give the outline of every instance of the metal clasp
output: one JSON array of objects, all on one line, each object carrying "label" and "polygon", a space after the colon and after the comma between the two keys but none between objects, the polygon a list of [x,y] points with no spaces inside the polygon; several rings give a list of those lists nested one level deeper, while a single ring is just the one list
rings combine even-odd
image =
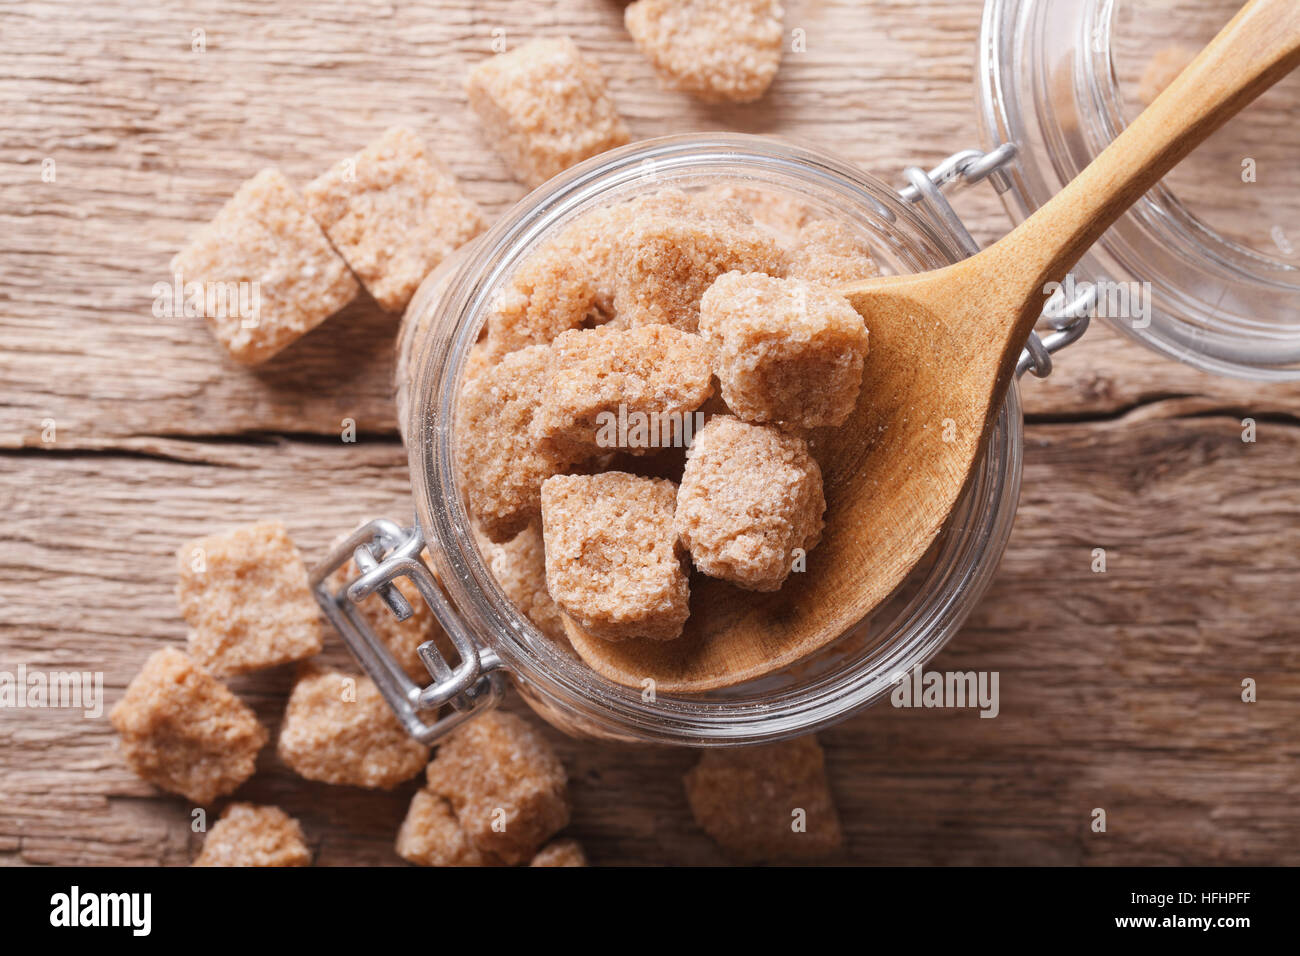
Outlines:
[{"label": "metal clasp", "polygon": [[[423,743],[433,743],[472,716],[495,705],[504,693],[505,683],[500,660],[493,651],[478,644],[444,594],[433,573],[421,556],[425,543],[418,525],[407,529],[388,519],[376,519],[357,529],[337,546],[309,573],[309,583],[316,600],[361,667],[371,676],[384,698],[409,733]],[[421,645],[417,652],[434,680],[423,688],[413,682],[362,616],[356,605],[372,594],[377,594],[398,621],[409,619],[413,609],[393,583],[401,576],[411,580],[451,641],[458,658],[453,668],[432,640]],[[361,574],[333,592],[328,580],[351,559]],[[442,711],[442,715],[427,724],[420,714]]]},{"label": "metal clasp", "polygon": [[[950,184],[970,185],[987,179],[1000,194],[1011,185],[1003,169],[1016,157],[1016,146],[1005,142],[990,152],[969,149],[951,155],[929,172],[912,165],[903,171],[909,184],[899,192],[904,201],[920,205],[949,233],[965,256],[975,255],[981,249],[944,194],[943,189]],[[1095,311],[1097,290],[1090,284],[1084,284],[1085,291],[1069,302],[1065,302],[1063,292],[1057,291],[1048,300],[1038,323],[1053,330],[1044,337],[1033,331],[1017,365],[1017,377],[1028,372],[1039,378],[1047,377],[1052,371],[1052,355],[1080,338],[1086,330]]]}]

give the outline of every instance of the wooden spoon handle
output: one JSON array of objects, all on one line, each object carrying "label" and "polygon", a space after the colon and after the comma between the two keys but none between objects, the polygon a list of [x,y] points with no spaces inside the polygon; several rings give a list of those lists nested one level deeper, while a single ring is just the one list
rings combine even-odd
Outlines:
[{"label": "wooden spoon handle", "polygon": [[1062,280],[1085,252],[1134,202],[1211,133],[1300,63],[1300,0],[1251,0],[1155,101],[1071,182],[1005,238],[953,269],[968,267],[983,285],[981,296],[999,304],[1023,303],[1015,314],[987,315],[990,334],[1006,337],[1008,319],[1016,319],[1007,354],[1018,355],[1044,305],[1046,283]]}]

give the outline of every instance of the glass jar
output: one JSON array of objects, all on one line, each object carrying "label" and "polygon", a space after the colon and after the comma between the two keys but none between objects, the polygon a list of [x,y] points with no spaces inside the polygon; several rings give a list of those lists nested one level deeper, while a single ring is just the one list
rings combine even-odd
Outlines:
[{"label": "glass jar", "polygon": [[[1262,381],[1300,379],[1300,74],[1285,78],[1212,136],[1108,230],[1076,267],[1075,276],[1101,288],[1142,290],[1150,310],[1106,311],[1107,296],[1098,296],[1097,314],[1131,337],[1165,355],[1207,371]],[[1239,10],[1238,0],[986,0],[976,77],[982,143],[988,148],[1009,142],[1017,154],[1004,168],[1003,201],[1014,222],[1022,221],[1054,195],[1107,146],[1158,90],[1158,78],[1170,79]]]},{"label": "glass jar", "polygon": [[[895,676],[927,661],[952,637],[989,585],[1010,533],[1020,488],[1022,424],[1018,395],[1013,385],[973,481],[923,562],[888,601],[825,648],[788,668],[738,686],[700,694],[657,694],[617,684],[597,674],[567,649],[544,636],[506,597],[481,557],[453,472],[455,403],[469,350],[479,338],[491,303],[520,261],[577,216],[601,205],[672,186],[688,190],[717,185],[753,186],[802,202],[820,215],[846,222],[869,242],[882,271],[901,273],[939,268],[964,256],[958,240],[883,183],[822,152],[769,138],[729,134],[672,136],[626,147],[580,165],[530,194],[491,229],[428,277],[408,309],[399,342],[398,407],[409,454],[419,535],[442,591],[431,602],[448,633],[472,642],[483,671],[506,671],[521,695],[548,721],[573,734],[600,738],[697,746],[756,743],[804,734],[842,719],[891,691]],[[461,708],[453,723],[475,710],[473,696],[435,700],[426,692],[423,705],[449,700]],[[354,598],[373,590],[378,570],[352,592]],[[421,700],[410,685],[398,688],[408,702]],[[345,560],[355,539],[334,556]],[[329,573],[324,567],[315,572],[314,583]],[[447,728],[426,728],[428,738]]]}]

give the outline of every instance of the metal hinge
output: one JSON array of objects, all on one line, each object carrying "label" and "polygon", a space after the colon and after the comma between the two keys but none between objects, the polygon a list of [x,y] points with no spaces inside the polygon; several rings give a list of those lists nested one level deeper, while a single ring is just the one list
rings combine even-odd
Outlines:
[{"label": "metal hinge", "polygon": [[[986,153],[972,148],[953,154],[928,172],[914,166],[905,168],[904,175],[909,185],[899,191],[904,201],[920,205],[949,233],[966,257],[980,252],[980,247],[943,193],[943,189],[953,183],[968,185],[987,179],[1000,194],[1011,185],[1003,169],[1017,156],[1014,144],[1005,143]],[[1042,379],[1052,372],[1052,355],[1080,338],[1086,330],[1095,311],[1097,293],[1091,283],[1083,284],[1084,291],[1069,302],[1064,301],[1063,293],[1058,291],[1046,303],[1039,324],[1051,329],[1044,337],[1033,331],[1017,365],[1017,376],[1028,372]]]},{"label": "metal hinge", "polygon": [[[386,519],[376,519],[357,529],[331,550],[324,560],[310,571],[309,582],[318,603],[361,667],[371,676],[386,701],[410,734],[423,743],[433,743],[472,716],[497,704],[506,688],[500,660],[492,650],[477,643],[449,601],[422,556],[424,541],[418,525],[406,528]],[[433,641],[422,643],[417,652],[434,680],[423,688],[413,682],[366,621],[356,605],[376,593],[399,622],[411,617],[412,607],[393,583],[403,576],[412,582],[449,638],[458,658],[453,668]],[[351,559],[361,574],[335,590],[330,590],[330,578]],[[437,714],[442,713],[429,723],[421,716]]]}]

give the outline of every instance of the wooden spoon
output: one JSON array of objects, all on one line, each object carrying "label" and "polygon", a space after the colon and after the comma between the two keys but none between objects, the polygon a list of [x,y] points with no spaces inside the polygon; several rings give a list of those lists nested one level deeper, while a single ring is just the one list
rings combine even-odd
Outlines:
[{"label": "wooden spoon", "polygon": [[932,546],[980,459],[983,443],[1003,404],[1022,350],[1045,304],[1047,283],[1061,281],[1094,241],[1168,171],[1229,118],[1300,63],[1300,1],[1253,0],[1240,11],[1188,68],[1069,185],[1002,240],[967,260],[933,272],[870,279],[840,289],[865,319],[871,337],[860,400],[850,420],[818,445],[828,503],[823,541],[809,554],[807,572],[795,575],[775,594],[755,594],[697,574],[693,580],[692,615],[681,639],[609,643],[569,628],[573,647],[592,668],[611,679],[640,689],[649,678],[659,693],[700,692],[744,682],[783,668],[824,647],[869,614],[899,586]]}]

